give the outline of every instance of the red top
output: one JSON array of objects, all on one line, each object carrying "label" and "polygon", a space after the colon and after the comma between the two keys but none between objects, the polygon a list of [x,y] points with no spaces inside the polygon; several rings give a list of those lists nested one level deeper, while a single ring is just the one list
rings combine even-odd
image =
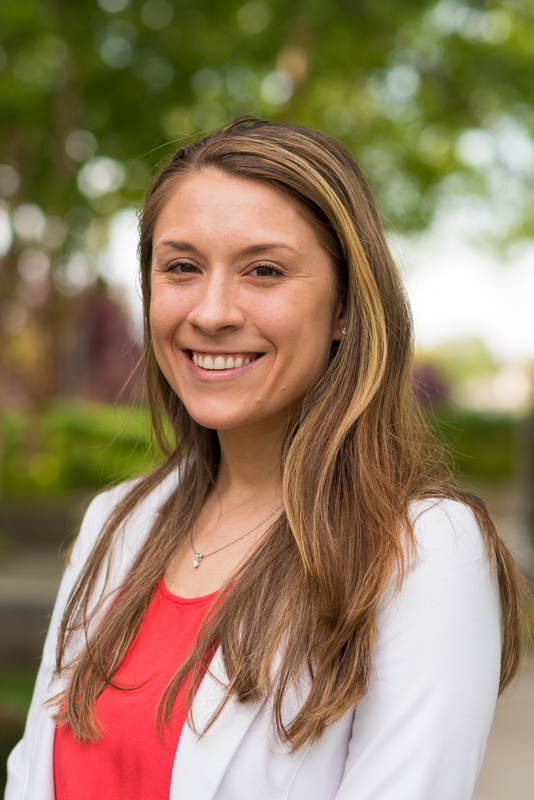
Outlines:
[{"label": "red top", "polygon": [[195,642],[201,622],[216,594],[195,598],[180,598],[170,592],[160,580],[138,634],[115,678],[117,684],[140,686],[132,690],[120,690],[107,685],[96,701],[96,710],[105,731],[97,743],[80,743],[74,737],[68,723],[57,727],[54,744],[54,771],[56,800],[92,800],[96,797],[104,797],[108,800],[122,800],[126,797],[134,797],[138,800],[168,800],[175,752],[185,720],[184,703],[185,686],[178,691],[171,723],[163,727],[163,738],[154,720],[159,700],[167,683],[186,653]]}]

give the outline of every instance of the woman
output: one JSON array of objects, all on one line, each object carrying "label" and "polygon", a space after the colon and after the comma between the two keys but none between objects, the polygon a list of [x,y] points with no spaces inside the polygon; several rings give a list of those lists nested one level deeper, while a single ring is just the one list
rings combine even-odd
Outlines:
[{"label": "woman", "polygon": [[456,489],[445,474],[415,406],[410,387],[411,331],[408,310],[368,186],[349,154],[331,138],[302,128],[245,118],[179,150],[155,179],[142,210],[140,253],[144,302],[146,376],[154,429],[168,459],[153,474],[97,496],[87,512],[60,589],[24,738],[11,756],[7,798],[201,798],[356,798],[360,800],[466,800],[472,796],[498,692],[512,679],[519,661],[518,601],[521,580],[482,503]]}]

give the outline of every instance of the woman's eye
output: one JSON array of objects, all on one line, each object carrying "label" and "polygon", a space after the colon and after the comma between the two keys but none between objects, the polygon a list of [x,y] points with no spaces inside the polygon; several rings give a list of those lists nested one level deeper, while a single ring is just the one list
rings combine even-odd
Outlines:
[{"label": "woman's eye", "polygon": [[278,270],[274,267],[270,265],[258,265],[252,269],[251,274],[256,275],[254,276],[265,278],[274,277],[281,274],[280,270]]},{"label": "woman's eye", "polygon": [[198,268],[194,265],[190,263],[186,262],[177,262],[169,265],[168,270],[174,272],[178,274],[191,274],[197,272]]}]

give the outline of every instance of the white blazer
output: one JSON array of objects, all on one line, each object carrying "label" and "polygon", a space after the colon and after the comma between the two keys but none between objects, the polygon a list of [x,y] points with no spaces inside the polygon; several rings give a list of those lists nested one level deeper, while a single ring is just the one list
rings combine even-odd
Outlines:
[{"label": "white blazer", "polygon": [[[373,657],[373,680],[366,696],[355,709],[327,730],[318,743],[290,755],[272,736],[270,702],[241,705],[230,701],[211,730],[200,741],[186,723],[176,751],[169,800],[402,800],[470,800],[480,767],[496,703],[500,660],[500,612],[496,577],[485,555],[482,537],[471,510],[453,501],[426,501],[413,504],[418,557],[408,570],[401,592],[392,599],[384,596],[379,614],[379,634]],[[9,758],[5,800],[54,800],[53,763],[54,726],[51,709],[43,703],[63,686],[52,681],[58,627],[68,595],[113,506],[125,494],[125,484],[100,495],[90,505],[60,587],[24,735]],[[175,487],[176,476],[169,477],[145,500],[125,525],[111,564],[111,586],[119,586],[150,529],[157,509]],[[220,682],[206,675],[197,693],[192,710],[200,731],[221,698]],[[211,664],[216,677],[226,678],[219,652]],[[297,701],[289,697],[285,708],[289,719]]]}]

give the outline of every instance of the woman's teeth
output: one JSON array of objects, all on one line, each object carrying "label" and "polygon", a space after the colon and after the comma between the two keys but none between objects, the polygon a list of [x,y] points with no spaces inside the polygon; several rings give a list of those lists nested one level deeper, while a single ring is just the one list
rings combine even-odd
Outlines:
[{"label": "woman's teeth", "polygon": [[203,369],[210,370],[223,370],[237,368],[247,364],[252,360],[249,356],[242,355],[234,356],[236,355],[222,356],[223,355],[213,356],[192,352],[192,360],[195,365]]}]

